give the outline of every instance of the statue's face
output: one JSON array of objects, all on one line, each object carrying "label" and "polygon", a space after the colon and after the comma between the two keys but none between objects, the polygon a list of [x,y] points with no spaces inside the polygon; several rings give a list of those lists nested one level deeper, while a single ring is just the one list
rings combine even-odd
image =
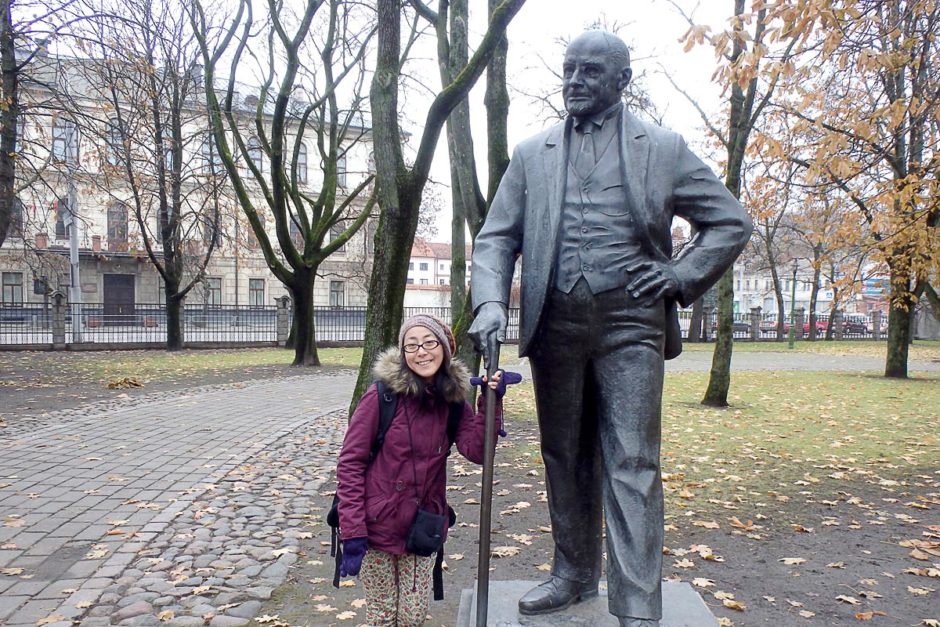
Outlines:
[{"label": "statue's face", "polygon": [[592,115],[603,111],[615,104],[620,99],[622,91],[629,82],[632,70],[623,67],[613,59],[606,42],[603,38],[593,33],[588,33],[574,40],[567,49],[563,66],[563,95],[566,108],[571,115],[579,117]]}]

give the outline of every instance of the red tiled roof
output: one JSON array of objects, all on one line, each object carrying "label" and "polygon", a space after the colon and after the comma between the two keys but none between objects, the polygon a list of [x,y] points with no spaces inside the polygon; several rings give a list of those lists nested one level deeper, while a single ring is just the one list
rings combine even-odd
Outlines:
[{"label": "red tiled roof", "polygon": [[[450,260],[452,257],[451,251],[452,247],[450,243],[432,242],[428,242],[422,238],[416,237],[411,253],[411,257],[426,257],[438,260]],[[466,245],[465,259],[469,260],[472,252],[472,246]]]}]

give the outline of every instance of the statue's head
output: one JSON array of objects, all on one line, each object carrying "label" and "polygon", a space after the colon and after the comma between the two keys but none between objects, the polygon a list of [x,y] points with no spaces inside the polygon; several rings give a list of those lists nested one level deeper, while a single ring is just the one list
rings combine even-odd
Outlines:
[{"label": "statue's head", "polygon": [[563,66],[563,94],[566,110],[573,116],[587,116],[601,112],[615,104],[632,78],[629,51],[625,43],[614,34],[603,31],[588,31],[574,39],[567,48]]}]

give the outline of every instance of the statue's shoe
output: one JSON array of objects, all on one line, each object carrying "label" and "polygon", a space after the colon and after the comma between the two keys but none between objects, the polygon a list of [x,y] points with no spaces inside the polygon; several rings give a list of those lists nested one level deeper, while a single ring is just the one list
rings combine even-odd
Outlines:
[{"label": "statue's shoe", "polygon": [[535,615],[548,613],[564,609],[575,603],[598,596],[598,582],[590,583],[575,582],[552,576],[552,579],[534,588],[521,598],[518,604],[520,614],[527,615]]}]

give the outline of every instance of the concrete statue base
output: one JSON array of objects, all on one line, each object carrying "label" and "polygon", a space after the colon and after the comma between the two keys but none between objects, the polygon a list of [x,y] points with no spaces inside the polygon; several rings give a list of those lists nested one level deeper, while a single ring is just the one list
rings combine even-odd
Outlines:
[{"label": "concrete statue base", "polygon": [[[572,606],[559,612],[537,616],[523,616],[518,613],[517,601],[540,581],[510,581],[491,581],[487,617],[487,627],[536,627],[588,625],[595,627],[618,627],[618,620],[608,613],[606,581],[601,581],[599,597]],[[660,627],[718,627],[717,621],[698,593],[688,583],[663,581],[663,616]],[[457,627],[476,627],[476,589],[463,589],[456,623]]]}]

